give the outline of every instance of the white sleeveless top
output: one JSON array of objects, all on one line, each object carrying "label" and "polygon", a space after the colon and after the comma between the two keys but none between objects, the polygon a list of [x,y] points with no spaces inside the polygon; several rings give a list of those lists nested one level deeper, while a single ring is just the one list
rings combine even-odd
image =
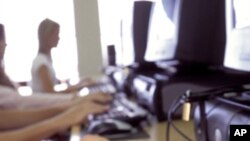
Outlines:
[{"label": "white sleeveless top", "polygon": [[33,61],[31,72],[32,74],[32,80],[31,85],[33,92],[44,92],[44,87],[39,77],[38,73],[38,69],[42,66],[43,66],[43,65],[47,67],[49,75],[50,75],[51,81],[52,83],[56,84],[56,77],[54,69],[52,63],[48,57],[46,55],[39,53]]}]

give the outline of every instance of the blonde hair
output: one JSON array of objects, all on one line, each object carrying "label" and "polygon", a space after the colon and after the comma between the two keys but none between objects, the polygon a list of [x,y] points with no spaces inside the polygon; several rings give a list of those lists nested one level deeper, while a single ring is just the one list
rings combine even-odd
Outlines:
[{"label": "blonde hair", "polygon": [[47,18],[41,22],[38,29],[38,35],[39,43],[40,45],[44,43],[45,42],[47,37],[51,35],[51,32],[52,34],[55,30],[56,29],[60,27],[59,24],[54,21],[51,20]]}]

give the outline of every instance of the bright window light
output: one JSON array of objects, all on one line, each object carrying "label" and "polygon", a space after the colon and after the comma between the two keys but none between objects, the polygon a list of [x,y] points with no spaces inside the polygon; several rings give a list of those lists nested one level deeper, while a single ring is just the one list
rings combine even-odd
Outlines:
[{"label": "bright window light", "polygon": [[6,36],[7,46],[4,59],[5,59],[5,64],[6,72],[12,80],[17,81],[31,81],[31,68],[32,62],[37,54],[38,46],[38,42],[37,31],[39,23],[45,18],[49,18],[59,23],[60,25],[60,40],[57,48],[52,50],[53,63],[56,73],[58,79],[69,79],[73,78],[78,77],[77,64],[77,52],[75,30],[74,8],[72,0],[0,0],[0,23],[4,24],[6,29]]}]

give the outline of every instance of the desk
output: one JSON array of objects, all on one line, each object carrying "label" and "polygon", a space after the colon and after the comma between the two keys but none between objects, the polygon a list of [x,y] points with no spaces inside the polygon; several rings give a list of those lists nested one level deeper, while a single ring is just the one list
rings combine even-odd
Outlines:
[{"label": "desk", "polygon": [[[149,135],[151,137],[147,139],[127,140],[130,141],[166,141],[166,122],[159,122],[161,123],[156,122],[155,123],[151,123],[153,124],[149,127],[145,127],[145,129]],[[175,125],[182,131],[187,135],[194,141],[195,141],[194,129],[194,125],[192,121],[188,122],[186,122],[181,120],[177,120],[173,122],[175,123]],[[170,140],[173,141],[186,141],[183,137],[179,135],[176,131],[171,128],[170,133]],[[70,141],[79,141],[79,135],[80,129],[77,127],[76,127],[72,130],[76,130],[72,132]],[[74,133],[74,138],[73,136]]]},{"label": "desk", "polygon": [[[162,122],[160,123],[153,123],[152,126],[148,127],[145,128],[150,137],[149,139],[132,140],[135,141],[166,141],[166,122]],[[195,141],[194,130],[194,125],[192,121],[188,122],[187,122],[180,120],[176,120],[178,121],[174,121],[175,125],[182,131],[187,135],[194,141]],[[181,137],[176,131],[171,128],[170,133],[170,140],[173,141],[187,141]]]}]

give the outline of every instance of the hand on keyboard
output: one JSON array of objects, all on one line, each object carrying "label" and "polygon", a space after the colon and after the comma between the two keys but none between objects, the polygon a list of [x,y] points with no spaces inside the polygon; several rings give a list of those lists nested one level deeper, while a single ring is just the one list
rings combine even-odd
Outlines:
[{"label": "hand on keyboard", "polygon": [[145,110],[135,103],[129,100],[124,96],[116,96],[113,100],[111,104],[111,108],[106,112],[101,114],[93,115],[89,116],[89,121],[96,120],[100,120],[109,118],[114,119],[120,120],[126,122],[133,124],[138,124],[142,121],[146,120],[148,115],[148,114]]},{"label": "hand on keyboard", "polygon": [[74,99],[73,104],[75,105],[87,102],[92,102],[96,104],[98,104],[102,106],[110,106],[112,99],[113,99],[112,96],[105,94],[89,94],[91,95],[87,95],[83,97],[74,98],[73,101]]},{"label": "hand on keyboard", "polygon": [[108,139],[101,137],[97,135],[86,135],[80,140],[83,141],[108,141]]},{"label": "hand on keyboard", "polygon": [[[106,93],[106,95],[111,97],[112,94],[113,99],[111,103],[111,107],[110,110],[102,114],[94,115],[89,116],[89,121],[93,120],[97,120],[109,118],[116,119],[127,122],[133,124],[138,124],[142,121],[148,118],[148,113],[142,108],[137,104],[133,102],[126,97],[124,93],[118,93],[113,85],[109,83],[105,83],[104,85],[103,83],[98,85],[89,87],[85,89],[85,92],[88,92],[88,96],[91,100],[92,97],[95,97],[93,93]],[[105,103],[100,103],[103,104],[107,104]]]},{"label": "hand on keyboard", "polygon": [[68,126],[70,125],[74,125],[79,124],[83,122],[87,119],[88,115],[97,114],[99,114],[107,111],[108,109],[109,111],[109,106],[105,106],[98,104],[95,103],[91,101],[83,101],[85,102],[73,105],[70,107],[64,112],[63,113],[63,120],[64,124]]},{"label": "hand on keyboard", "polygon": [[111,95],[109,95],[101,93],[93,93],[95,94],[91,94],[84,97],[84,100],[87,100],[102,104],[109,104],[112,100],[113,99]]}]

